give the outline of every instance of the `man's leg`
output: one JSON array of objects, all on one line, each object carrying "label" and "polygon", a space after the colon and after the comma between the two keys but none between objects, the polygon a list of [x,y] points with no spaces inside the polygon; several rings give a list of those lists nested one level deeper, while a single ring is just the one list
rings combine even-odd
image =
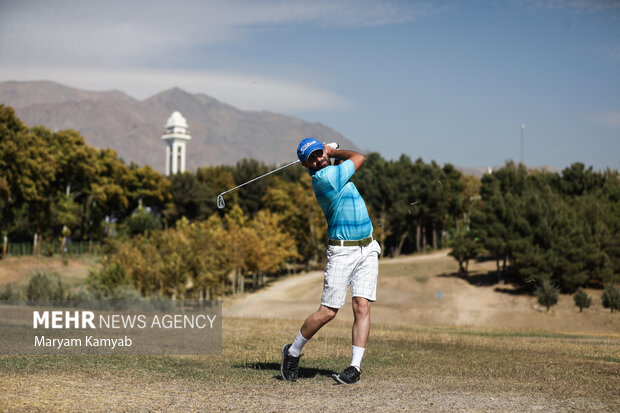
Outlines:
[{"label": "man's leg", "polygon": [[350,366],[340,373],[333,374],[331,378],[342,384],[353,384],[360,381],[361,368],[360,367],[369,335],[370,327],[370,300],[360,297],[353,297],[352,301],[352,305],[354,316],[354,321],[352,331],[352,360]]},{"label": "man's leg", "polygon": [[321,328],[335,317],[339,309],[321,305],[319,309],[314,313],[307,317],[302,326],[295,340],[289,348],[288,353],[294,357],[298,357],[303,347],[314,335]]},{"label": "man's leg", "polygon": [[352,280],[352,306],[354,317],[354,321],[352,329],[352,361],[351,365],[356,367],[359,372],[362,357],[364,353],[369,335],[370,327],[370,303],[376,299],[376,289],[378,274],[378,257],[380,253],[380,246],[375,240],[369,245],[361,249],[364,255],[364,259],[357,268]]},{"label": "man's leg", "polygon": [[282,356],[281,373],[284,380],[296,381],[298,373],[298,365],[301,355],[301,351],[303,347],[313,336],[319,329],[330,321],[336,316],[338,309],[321,305],[319,309],[308,317],[303,324],[297,336],[292,344],[286,344],[282,349]]},{"label": "man's leg", "polygon": [[348,288],[350,284],[350,277],[357,263],[357,259],[348,247],[329,245],[327,253],[327,261],[324,274],[324,282],[321,300],[321,306],[305,320],[296,338],[292,344],[286,344],[282,349],[282,360],[281,371],[283,379],[293,381],[297,379],[298,364],[302,348],[321,328],[335,317],[339,309],[344,303]]},{"label": "man's leg", "polygon": [[321,305],[317,311],[309,316],[304,322],[300,330],[301,334],[308,340],[312,338],[314,334],[320,330],[321,328],[335,317],[338,311],[338,308],[334,308]]},{"label": "man's leg", "polygon": [[361,363],[365,350],[367,341],[369,336],[370,326],[370,302],[367,298],[355,297],[352,300],[352,305],[354,316],[354,321],[352,331],[352,360],[351,365],[357,368],[358,371],[361,371]]},{"label": "man's leg", "polygon": [[365,348],[369,336],[370,328],[370,302],[367,298],[355,297],[352,300],[352,305],[354,317],[354,321],[352,331],[352,345],[358,347]]},{"label": "man's leg", "polygon": [[354,315],[354,321],[352,329],[352,360],[350,366],[340,373],[333,374],[332,378],[338,382],[344,384],[351,384],[360,382],[361,371],[360,367],[369,335],[370,327],[370,303],[376,299],[376,287],[378,275],[378,256],[381,250],[379,244],[374,240],[370,245],[362,248],[363,259],[356,267],[351,279],[352,307]]}]

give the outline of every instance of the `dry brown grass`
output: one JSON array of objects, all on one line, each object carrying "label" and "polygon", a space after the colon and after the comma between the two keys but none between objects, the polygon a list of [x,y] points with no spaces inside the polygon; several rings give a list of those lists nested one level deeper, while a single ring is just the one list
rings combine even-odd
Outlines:
[{"label": "dry brown grass", "polygon": [[6,257],[0,260],[0,286],[7,284],[12,283],[18,287],[23,287],[27,285],[29,280],[32,275],[38,272],[47,273],[57,273],[61,275],[63,282],[67,285],[72,286],[82,283],[88,275],[88,270],[97,266],[97,257],[90,255],[82,255],[64,259],[58,256],[50,257],[39,256],[41,257],[26,256],[22,257]]},{"label": "dry brown grass", "polygon": [[620,407],[620,337],[616,335],[567,335],[480,329],[457,329],[397,326],[389,324],[375,326],[363,366],[363,383],[347,387],[334,385],[329,375],[344,368],[350,360],[349,322],[336,322],[327,326],[306,346],[298,383],[286,383],[279,378],[280,346],[291,339],[298,326],[296,321],[257,319],[226,319],[224,327],[224,348],[221,356],[27,357],[0,358],[0,408],[7,410],[84,410],[281,411],[295,408],[313,411],[335,410],[342,408],[363,408],[372,411],[468,411],[475,410],[522,411],[543,410],[547,411],[586,410],[617,411]]}]

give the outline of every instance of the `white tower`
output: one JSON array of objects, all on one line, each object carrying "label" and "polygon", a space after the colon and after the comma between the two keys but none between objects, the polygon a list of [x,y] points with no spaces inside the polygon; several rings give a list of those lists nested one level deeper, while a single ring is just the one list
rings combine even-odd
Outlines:
[{"label": "white tower", "polygon": [[186,119],[178,111],[174,111],[165,124],[166,132],[161,138],[167,142],[166,151],[166,175],[175,174],[179,172],[184,172],[186,167],[186,141],[192,139],[188,132],[188,127]]}]

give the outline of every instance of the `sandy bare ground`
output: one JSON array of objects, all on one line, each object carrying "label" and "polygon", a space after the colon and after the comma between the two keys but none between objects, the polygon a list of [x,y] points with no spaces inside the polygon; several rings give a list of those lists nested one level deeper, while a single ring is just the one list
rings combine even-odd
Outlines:
[{"label": "sandy bare ground", "polygon": [[[463,326],[554,331],[607,332],[620,333],[620,317],[603,308],[600,301],[600,291],[587,291],[593,298],[592,307],[580,313],[571,296],[561,295],[559,303],[548,312],[537,304],[535,297],[516,293],[513,286],[500,283],[492,285],[478,286],[454,275],[457,270],[457,263],[444,251],[431,254],[381,260],[377,297],[371,312],[373,323],[393,323],[430,326]],[[316,271],[283,279],[258,292],[249,294],[226,303],[224,307],[224,317],[257,317],[302,320],[319,306],[324,272]],[[477,278],[495,269],[495,262],[472,263],[470,265],[470,277]],[[349,296],[346,303],[337,316],[339,320],[352,320]],[[437,268],[443,270],[437,275]]]}]

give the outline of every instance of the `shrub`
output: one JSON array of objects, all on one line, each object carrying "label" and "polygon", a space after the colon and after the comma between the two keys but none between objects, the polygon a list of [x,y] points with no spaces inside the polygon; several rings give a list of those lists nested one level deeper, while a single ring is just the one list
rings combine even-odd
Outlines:
[{"label": "shrub", "polygon": [[120,286],[127,286],[132,284],[130,279],[128,277],[124,268],[121,263],[115,260],[111,260],[106,258],[103,262],[103,267],[100,271],[90,270],[87,282],[90,290],[96,298],[105,298],[109,296],[113,290]]},{"label": "shrub", "polygon": [[43,273],[36,273],[30,280],[27,289],[26,295],[28,300],[36,301],[55,300],[61,300],[65,298],[65,289],[58,274],[53,273],[49,274]]},{"label": "shrub", "polygon": [[547,311],[549,311],[550,307],[554,305],[558,302],[559,294],[559,288],[546,279],[536,288],[535,294],[538,300],[538,303],[546,307]]},{"label": "shrub", "polygon": [[14,285],[12,283],[5,285],[0,291],[0,300],[19,300],[20,298],[20,291],[14,288]]},{"label": "shrub", "polygon": [[579,307],[580,311],[581,313],[583,309],[584,308],[589,308],[591,304],[592,300],[590,296],[581,288],[579,288],[573,297],[575,304]]},{"label": "shrub", "polygon": [[99,271],[90,270],[87,282],[89,295],[94,299],[101,300],[138,300],[142,298],[140,291],[136,290],[133,285],[131,280],[128,276],[126,270],[120,262],[114,260],[104,259],[104,267]]},{"label": "shrub", "polygon": [[606,308],[610,308],[611,312],[614,312],[614,310],[620,310],[620,289],[612,285],[607,285],[604,289],[603,293],[601,297],[603,306]]},{"label": "shrub", "polygon": [[133,236],[146,233],[154,230],[158,230],[162,228],[161,220],[160,216],[152,214],[144,209],[138,209],[134,214],[127,218],[124,226],[129,235]]}]

